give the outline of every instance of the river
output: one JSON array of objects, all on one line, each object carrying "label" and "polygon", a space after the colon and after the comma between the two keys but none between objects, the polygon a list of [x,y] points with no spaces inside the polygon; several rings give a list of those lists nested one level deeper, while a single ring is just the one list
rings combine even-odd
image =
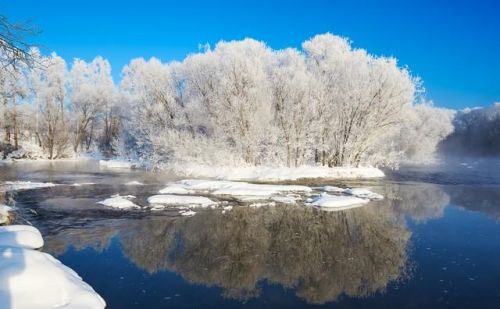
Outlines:
[{"label": "river", "polygon": [[[137,204],[147,204],[146,199],[170,182],[181,178],[168,174],[154,174],[139,170],[102,170],[96,162],[55,162],[21,163],[0,165],[0,181],[27,180],[60,184],[54,187],[12,192],[18,208],[17,223],[29,222],[40,229],[46,241],[43,250],[55,256],[74,270],[106,300],[109,308],[305,308],[322,306],[340,308],[498,308],[500,304],[500,178],[500,160],[469,160],[442,165],[426,167],[406,167],[396,171],[388,171],[385,179],[365,181],[310,182],[306,185],[367,186],[386,197],[381,201],[371,202],[365,206],[339,212],[327,212],[300,205],[280,205],[257,208],[238,206],[224,213],[219,209],[198,211],[194,217],[183,217],[175,210],[151,212],[142,210],[120,211],[96,203],[116,194],[137,196]],[[126,185],[131,181],[139,181],[145,185]]]}]

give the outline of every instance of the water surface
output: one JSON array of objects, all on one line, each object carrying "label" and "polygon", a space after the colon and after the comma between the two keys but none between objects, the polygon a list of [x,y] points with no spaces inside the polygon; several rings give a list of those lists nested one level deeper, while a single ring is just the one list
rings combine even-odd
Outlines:
[{"label": "water surface", "polygon": [[[95,163],[24,163],[0,166],[0,180],[26,180],[64,184],[56,187],[16,192],[15,197],[19,210],[18,222],[30,222],[43,232],[46,243],[44,249],[78,272],[106,301],[109,308],[291,308],[327,307],[342,308],[496,308],[500,307],[500,223],[500,166],[497,162],[467,161],[444,166],[420,168],[409,167],[389,173],[387,179],[358,182],[306,183],[312,185],[369,186],[386,197],[383,201],[370,203],[366,206],[339,212],[325,212],[303,206],[278,205],[274,207],[252,208],[242,205],[224,214],[220,209],[199,211],[194,217],[180,217],[177,211],[117,211],[95,203],[117,193],[135,195],[139,204],[146,205],[146,198],[154,194],[168,182],[179,178],[166,174],[151,174],[143,171],[103,170]],[[144,182],[145,186],[127,186],[133,180]],[[75,183],[95,183],[75,187]]]}]

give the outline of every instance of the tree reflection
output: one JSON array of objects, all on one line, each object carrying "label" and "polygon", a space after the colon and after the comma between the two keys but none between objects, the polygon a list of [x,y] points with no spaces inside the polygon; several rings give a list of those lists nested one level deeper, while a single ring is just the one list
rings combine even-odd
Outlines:
[{"label": "tree reflection", "polygon": [[441,186],[421,183],[422,184],[391,184],[386,186],[384,195],[385,199],[384,203],[387,203],[393,207],[396,212],[410,217],[417,222],[424,222],[430,219],[440,218],[443,215],[445,207],[450,204],[450,198],[448,194],[444,192]]},{"label": "tree reflection", "polygon": [[408,263],[406,250],[410,234],[401,220],[396,218],[389,207],[365,207],[343,212],[328,213],[302,207],[280,206],[281,207],[254,209],[241,206],[226,214],[216,211],[201,212],[191,218],[166,219],[162,218],[152,218],[134,222],[120,235],[124,253],[139,267],[151,272],[166,270],[176,272],[191,283],[222,287],[224,297],[245,300],[260,295],[259,284],[265,280],[296,290],[296,294],[310,303],[323,303],[336,300],[342,294],[358,297],[367,296],[385,289],[388,283],[397,281],[406,276]]}]

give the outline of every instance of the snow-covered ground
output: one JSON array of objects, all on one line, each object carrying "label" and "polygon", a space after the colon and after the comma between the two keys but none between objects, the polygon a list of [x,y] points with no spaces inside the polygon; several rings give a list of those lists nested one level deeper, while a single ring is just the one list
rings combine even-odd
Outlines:
[{"label": "snow-covered ground", "polygon": [[118,195],[120,194],[116,194],[105,200],[96,203],[101,204],[110,207],[120,209],[140,209],[141,207],[132,202],[131,199],[135,199],[136,197],[131,195],[123,196]]},{"label": "snow-covered ground", "polygon": [[321,178],[326,179],[351,179],[374,178],[380,178],[386,176],[380,169],[372,167],[335,167],[331,168],[327,167],[307,166],[295,167],[286,167],[274,168],[261,166],[249,167],[221,167],[193,165],[184,165],[174,167],[174,171],[179,174],[184,176],[213,178],[217,179],[230,180],[263,181],[281,181],[286,180],[309,179]]}]

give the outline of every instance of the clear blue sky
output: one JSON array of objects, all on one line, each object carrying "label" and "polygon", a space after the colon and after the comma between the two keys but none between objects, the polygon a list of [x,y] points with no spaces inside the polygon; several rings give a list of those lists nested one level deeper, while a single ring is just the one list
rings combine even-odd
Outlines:
[{"label": "clear blue sky", "polygon": [[429,98],[439,106],[458,108],[469,106],[484,106],[500,100],[500,1],[491,0],[407,1],[329,1],[325,0],[291,1],[258,0],[240,1],[153,1],[149,0],[133,1],[108,1],[2,0],[0,4],[0,12],[16,20],[30,19],[43,31],[36,39],[36,43],[42,45],[45,52],[55,51],[67,60],[77,57],[89,60],[98,54],[109,59],[113,67],[114,76],[118,80],[121,69],[131,58],[155,56],[163,60],[181,59],[191,52],[196,52],[199,44],[250,37],[264,41],[273,48],[277,49],[291,46],[299,47],[301,42],[319,33],[329,32],[348,37],[354,42],[354,46],[367,49],[370,53],[397,57],[401,65],[407,65],[414,74],[422,77]]}]

